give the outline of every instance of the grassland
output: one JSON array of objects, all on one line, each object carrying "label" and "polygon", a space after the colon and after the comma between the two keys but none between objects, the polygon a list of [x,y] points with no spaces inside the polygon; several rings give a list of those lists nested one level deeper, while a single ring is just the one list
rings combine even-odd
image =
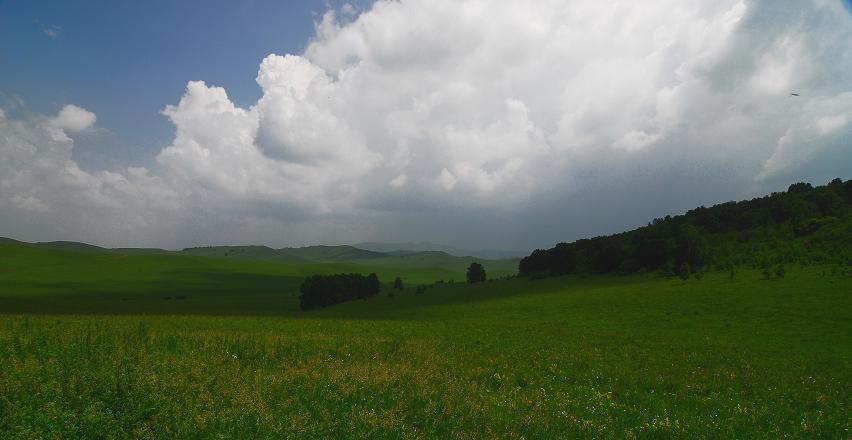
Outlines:
[{"label": "grassland", "polygon": [[[311,274],[356,273],[376,272],[381,280],[389,285],[395,277],[401,277],[407,285],[430,283],[436,280],[464,281],[466,267],[472,259],[429,253],[404,256],[335,261],[281,260],[257,258],[210,257],[170,253],[141,254],[132,250],[109,250],[74,247],[69,249],[70,245],[43,247],[8,241],[0,241],[0,311],[7,313],[106,313],[187,314],[278,314],[298,310],[298,289],[303,279]],[[511,274],[516,266],[517,260],[481,260],[493,277]]]},{"label": "grassland", "polygon": [[[34,261],[2,259],[0,291],[11,294],[0,299],[5,315],[0,315],[0,438],[342,438],[849,438],[852,427],[852,279],[828,267],[790,268],[783,279],[762,280],[759,273],[742,270],[733,278],[719,272],[686,281],[643,277],[566,277],[537,280],[515,279],[470,286],[459,283],[438,285],[417,296],[412,286],[390,299],[384,295],[309,313],[294,311],[295,299],[276,287],[295,282],[300,272],[321,268],[192,257],[179,263],[140,258],[131,266],[77,255],[81,266],[56,269],[38,283],[34,264],[48,257],[35,254]],[[268,300],[258,316],[227,292],[235,289],[245,295],[279,295],[281,303],[273,312]],[[113,289],[148,300],[110,301]],[[67,304],[50,308],[62,296],[56,291],[72,282]],[[88,299],[92,309],[77,315],[69,303]],[[21,310],[34,305],[27,299],[44,298],[44,310]],[[203,299],[217,305],[209,310],[190,299],[205,293]],[[161,300],[177,293],[179,285],[187,300]],[[240,316],[199,316],[226,313],[229,306]],[[124,303],[142,304],[140,316]],[[212,273],[229,274],[222,279],[210,278]]]}]

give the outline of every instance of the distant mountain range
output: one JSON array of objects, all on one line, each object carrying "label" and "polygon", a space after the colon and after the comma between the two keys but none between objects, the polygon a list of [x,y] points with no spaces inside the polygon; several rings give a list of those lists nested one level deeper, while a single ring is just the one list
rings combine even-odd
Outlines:
[{"label": "distant mountain range", "polygon": [[57,241],[28,243],[12,239],[0,237],[0,242],[26,244],[43,248],[63,250],[101,252],[132,255],[177,254],[212,257],[227,257],[252,260],[275,260],[324,261],[329,262],[397,259],[410,261],[426,259],[475,260],[473,259],[494,260],[518,260],[517,253],[501,251],[491,251],[469,252],[447,246],[434,245],[429,243],[364,243],[357,245],[340,245],[332,246],[322,245],[276,249],[266,246],[257,245],[235,246],[210,246],[185,248],[178,251],[172,251],[156,248],[106,248],[85,243],[70,241]]},{"label": "distant mountain range", "polygon": [[352,247],[377,252],[387,253],[398,255],[409,253],[436,251],[442,252],[459,257],[464,257],[468,256],[489,259],[506,259],[515,258],[527,255],[529,251],[494,250],[496,249],[476,250],[469,250],[446,245],[432,243],[428,242],[390,243],[368,242],[353,244]]},{"label": "distant mountain range", "polygon": [[[441,254],[456,257],[469,257],[493,260],[516,259],[526,255],[526,251],[484,250],[474,251],[443,245],[426,242],[412,243],[391,243],[365,242],[352,245],[327,246],[323,245],[275,249],[270,247],[257,245],[237,246],[209,246],[185,248],[179,251],[172,251],[156,248],[105,248],[85,243],[70,241],[51,241],[47,242],[27,243],[45,248],[81,251],[102,251],[136,255],[141,254],[176,253],[201,256],[222,256],[246,259],[269,259],[323,261],[339,261],[408,256],[425,253],[434,255]],[[0,237],[0,241],[19,241]]]},{"label": "distant mountain range", "polygon": [[287,248],[275,249],[264,246],[218,246],[186,248],[179,252],[185,254],[203,256],[219,256],[248,259],[268,259],[291,260],[324,261],[341,261],[383,258],[392,256],[388,254],[361,249],[352,246],[343,245],[339,246],[311,246],[296,248]]}]

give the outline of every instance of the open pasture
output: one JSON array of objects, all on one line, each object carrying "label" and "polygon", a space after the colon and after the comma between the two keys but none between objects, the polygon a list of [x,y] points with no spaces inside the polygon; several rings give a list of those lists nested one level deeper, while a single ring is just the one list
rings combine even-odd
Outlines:
[{"label": "open pasture", "polygon": [[164,438],[185,437],[257,438],[568,438],[572,437],[799,438],[848,438],[852,379],[852,279],[808,268],[791,270],[784,279],[762,280],[757,272],[742,271],[733,279],[714,272],[697,281],[638,277],[573,277],[538,280],[516,279],[469,286],[459,283],[439,285],[418,296],[411,287],[391,298],[383,295],[310,313],[293,311],[274,316],[7,315],[0,317],[0,432],[4,438]]}]

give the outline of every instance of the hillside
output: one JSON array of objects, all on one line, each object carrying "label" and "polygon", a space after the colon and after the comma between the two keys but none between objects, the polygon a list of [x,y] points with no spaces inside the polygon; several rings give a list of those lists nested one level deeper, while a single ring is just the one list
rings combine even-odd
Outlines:
[{"label": "hillside", "polygon": [[98,246],[72,241],[52,241],[50,242],[40,242],[33,244],[36,246],[49,249],[51,249],[81,251],[86,251],[103,252],[108,250]]},{"label": "hillside", "polygon": [[577,273],[629,273],[655,270],[664,275],[687,277],[709,269],[733,271],[740,267],[758,268],[773,272],[786,270],[784,265],[829,264],[852,267],[852,180],[835,179],[827,185],[814,188],[805,182],[791,185],[787,191],[746,201],[725,203],[706,208],[702,206],[678,216],[654,219],[649,225],[624,233],[558,244],[551,249],[537,250],[520,261],[519,271],[522,275],[547,276]]}]

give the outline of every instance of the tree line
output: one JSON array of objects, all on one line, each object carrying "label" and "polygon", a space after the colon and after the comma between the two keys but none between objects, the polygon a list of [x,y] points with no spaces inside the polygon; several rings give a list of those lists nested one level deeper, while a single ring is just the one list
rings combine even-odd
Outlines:
[{"label": "tree line", "polygon": [[322,275],[314,275],[306,278],[303,282],[300,289],[301,294],[299,297],[301,310],[307,310],[320,308],[343,302],[359,299],[366,299],[379,293],[380,289],[380,283],[377,275],[373,273],[366,276],[360,274],[352,273],[350,274]]},{"label": "tree line", "polygon": [[704,270],[706,266],[714,265],[718,268],[738,264],[767,265],[769,261],[829,261],[847,265],[852,264],[852,197],[852,180],[835,179],[826,185],[813,188],[809,183],[795,183],[785,191],[746,201],[724,203],[708,208],[701,206],[682,215],[655,219],[646,226],[628,232],[558,244],[549,249],[537,249],[519,262],[519,275],[547,276],[577,273],[628,273],[641,271],[660,270],[670,275],[687,275]]},{"label": "tree line", "polygon": [[[300,288],[300,309],[305,310],[321,308],[348,301],[359,299],[366,299],[371,296],[377,295],[380,291],[380,282],[375,272],[366,276],[355,273],[349,274],[323,275],[313,275],[305,278]],[[474,262],[467,269],[466,276],[468,283],[473,284],[485,282],[487,278],[485,269],[480,263]],[[396,277],[392,284],[394,290],[404,290],[404,283],[400,277]],[[428,286],[420,285],[415,290],[415,294],[424,294]],[[389,292],[388,297],[393,299],[393,292]]]}]

